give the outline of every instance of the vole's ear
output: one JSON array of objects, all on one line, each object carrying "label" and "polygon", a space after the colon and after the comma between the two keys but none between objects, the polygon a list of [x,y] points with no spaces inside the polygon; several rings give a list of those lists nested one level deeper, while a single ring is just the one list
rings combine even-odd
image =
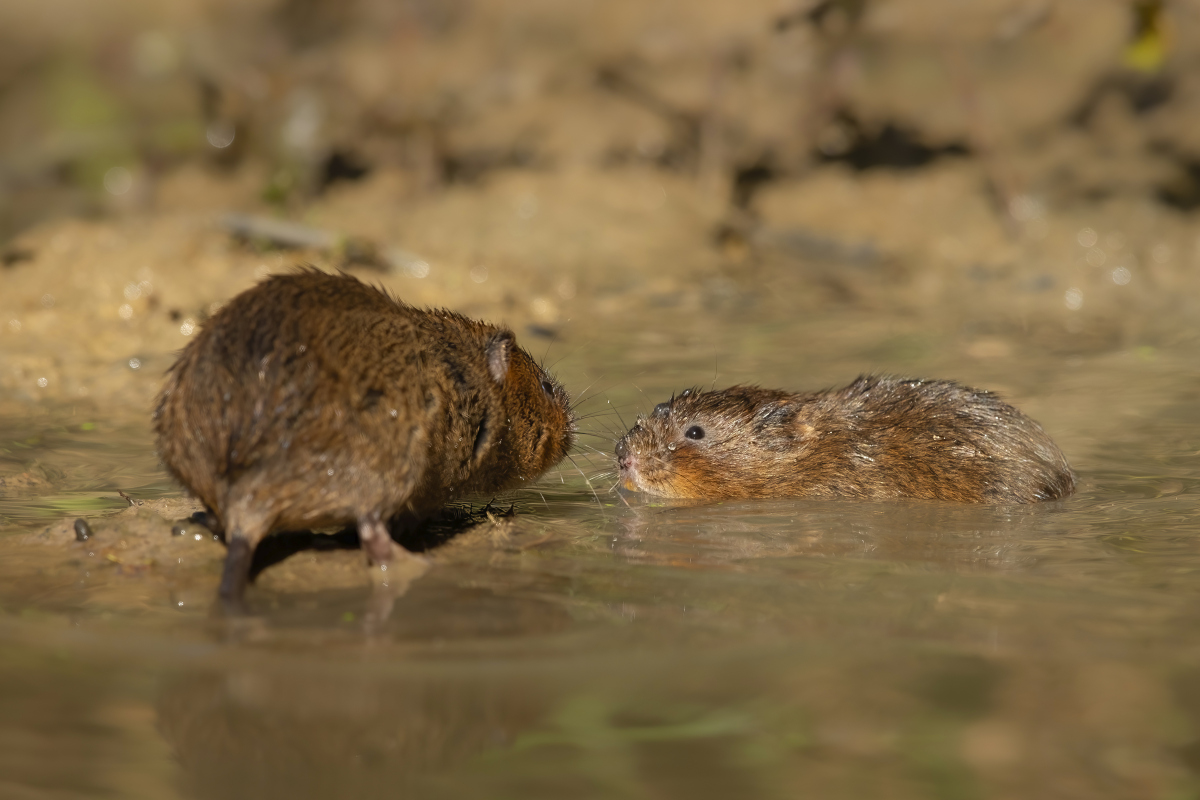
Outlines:
[{"label": "vole's ear", "polygon": [[515,337],[511,331],[503,330],[493,336],[487,345],[487,360],[489,372],[496,383],[502,383],[506,378],[509,368],[512,350],[516,348]]}]

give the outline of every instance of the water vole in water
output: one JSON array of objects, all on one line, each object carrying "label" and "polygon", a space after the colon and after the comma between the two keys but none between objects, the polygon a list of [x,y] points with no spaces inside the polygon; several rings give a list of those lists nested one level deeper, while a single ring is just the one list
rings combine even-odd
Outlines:
[{"label": "water vole in water", "polygon": [[945,381],[863,376],[844,388],[800,394],[742,386],[716,391],[689,390],[656,407],[617,443],[616,453],[623,485],[628,489],[673,498],[750,498],[795,497],[872,499],[913,498],[976,503],[1024,503],[1064,498],[1074,492],[1075,478],[1063,454],[1038,424],[992,394]]},{"label": "water vole in water", "polygon": [[229,547],[220,590],[222,597],[238,599],[244,590],[255,545],[272,531],[357,523],[363,548],[373,562],[386,566],[393,557],[412,557],[390,539],[386,523],[414,526],[455,497],[508,490],[536,478],[563,459],[574,441],[574,423],[566,391],[515,343],[513,332],[446,311],[415,309],[351,277],[310,270],[272,277],[234,298],[203,326],[170,369],[154,415],[159,454],[168,470],[204,504],[223,530]]}]

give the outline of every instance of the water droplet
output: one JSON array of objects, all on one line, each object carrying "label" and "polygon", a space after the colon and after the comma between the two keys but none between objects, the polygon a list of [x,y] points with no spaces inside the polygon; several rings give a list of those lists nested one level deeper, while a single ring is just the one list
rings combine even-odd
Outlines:
[{"label": "water droplet", "polygon": [[542,297],[534,297],[530,304],[532,313],[539,321],[546,322],[553,321],[557,316],[557,308],[548,298]]},{"label": "water droplet", "polygon": [[180,327],[180,333],[185,336],[190,336],[195,331],[196,325],[195,321],[190,318],[184,320]]},{"label": "water droplet", "polygon": [[45,377],[39,377],[36,382],[39,387],[44,388],[48,386],[48,379]]},{"label": "water droplet", "polygon": [[1099,237],[1095,230],[1087,227],[1078,231],[1076,238],[1077,242],[1081,247],[1088,248],[1095,246]]},{"label": "water droplet", "polygon": [[1066,292],[1064,296],[1064,300],[1066,307],[1070,310],[1079,310],[1083,304],[1083,291],[1076,287],[1071,287]]},{"label": "water droplet", "polygon": [[43,308],[49,309],[53,307],[55,303],[55,299],[52,294],[47,293],[42,296],[40,301]]},{"label": "water droplet", "polygon": [[206,139],[211,146],[218,149],[223,149],[231,145],[235,139],[236,135],[236,131],[235,127],[231,122],[224,120],[215,120],[208,125],[206,131]]},{"label": "water droplet", "polygon": [[111,194],[115,196],[123,195],[128,192],[132,185],[133,181],[132,175],[128,169],[118,166],[110,169],[104,174],[103,182],[105,189]]},{"label": "water droplet", "polygon": [[484,283],[488,278],[488,268],[485,266],[479,265],[472,268],[469,273],[471,280],[476,283]]},{"label": "water droplet", "polygon": [[1112,271],[1112,279],[1115,284],[1123,286],[1128,284],[1132,278],[1130,270],[1124,267],[1119,267]]},{"label": "water droplet", "polygon": [[121,319],[130,320],[133,315],[133,310],[131,305],[127,304],[122,304],[118,310],[118,314]]},{"label": "water droplet", "polygon": [[131,369],[136,370],[140,368],[141,364],[140,358],[139,360],[137,357],[129,359],[128,364]]}]

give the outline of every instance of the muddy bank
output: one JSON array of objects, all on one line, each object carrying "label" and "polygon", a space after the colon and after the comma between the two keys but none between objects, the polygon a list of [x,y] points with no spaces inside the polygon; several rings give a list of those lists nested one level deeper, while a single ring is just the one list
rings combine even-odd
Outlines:
[{"label": "muddy bank", "polygon": [[[144,409],[165,364],[215,306],[264,275],[303,262],[357,271],[413,301],[509,322],[531,339],[575,345],[612,326],[651,328],[664,313],[673,331],[703,331],[714,317],[777,320],[842,308],[879,318],[913,319],[984,358],[1036,351],[1084,354],[1195,341],[1197,241],[1192,230],[1195,78],[1196,16],[1190,6],[1127,3],[893,2],[740,5],[611,3],[587,9],[540,3],[193,3],[161,9],[130,2],[97,9],[64,0],[52,6],[73,24],[49,25],[46,4],[10,4],[0,100],[0,217],[3,221],[0,382],[11,402],[89,403]],[[330,234],[329,249],[281,248],[267,238],[235,238],[222,220],[229,211],[292,221]],[[346,242],[367,242],[373,259],[355,259]]]}]

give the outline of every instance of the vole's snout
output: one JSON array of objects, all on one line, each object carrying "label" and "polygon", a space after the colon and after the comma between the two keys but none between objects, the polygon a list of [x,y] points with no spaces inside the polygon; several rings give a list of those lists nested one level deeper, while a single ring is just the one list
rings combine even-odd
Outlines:
[{"label": "vole's snout", "polygon": [[618,467],[623,470],[625,470],[630,459],[629,451],[624,439],[620,439],[616,444],[615,453],[617,457]]}]

